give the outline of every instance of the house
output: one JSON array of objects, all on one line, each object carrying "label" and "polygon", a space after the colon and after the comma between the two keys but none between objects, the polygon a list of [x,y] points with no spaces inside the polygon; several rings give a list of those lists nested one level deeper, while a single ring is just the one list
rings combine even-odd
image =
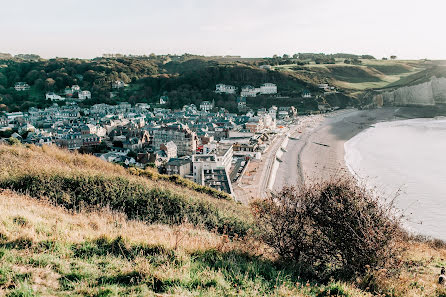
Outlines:
[{"label": "house", "polygon": [[66,98],[59,96],[61,95],[58,95],[53,92],[48,92],[47,94],[46,92],[45,98],[46,96],[46,100],[57,101],[64,101],[65,99]]},{"label": "house", "polygon": [[80,92],[81,90],[80,86],[76,85],[73,85],[71,88],[71,90],[73,94],[77,92]]},{"label": "house", "polygon": [[17,82],[14,87],[16,91],[26,91],[30,89],[30,87],[27,83],[23,82]]},{"label": "house", "polygon": [[305,89],[302,93],[302,98],[311,98],[312,96],[310,91],[306,90]]},{"label": "house", "polygon": [[123,87],[127,86],[124,82],[120,80],[115,80],[117,81],[113,81],[112,84],[112,88],[114,89],[125,88]]},{"label": "house", "polygon": [[160,146],[160,150],[164,151],[166,154],[168,159],[175,158],[177,157],[177,148],[176,144],[172,141],[169,141],[169,142]]},{"label": "house", "polygon": [[262,65],[258,67],[265,70],[271,70],[272,69],[271,65]]},{"label": "house", "polygon": [[91,99],[91,92],[89,91],[80,91],[79,93],[78,91],[78,96],[79,100]]},{"label": "house", "polygon": [[162,105],[164,105],[168,103],[168,96],[161,96],[159,100],[159,104]]},{"label": "house", "polygon": [[191,174],[192,164],[191,160],[190,159],[182,158],[174,158],[169,160],[166,164],[166,173],[169,175],[178,175],[182,177],[184,177]]},{"label": "house", "polygon": [[260,94],[276,94],[277,92],[277,86],[275,84],[271,83],[265,83],[260,86]]},{"label": "house", "polygon": [[246,109],[246,98],[244,97],[239,97],[236,99],[238,110],[241,111],[245,109]]},{"label": "house", "polygon": [[190,155],[194,154],[196,151],[198,139],[196,133],[191,130],[187,125],[179,124],[169,124],[161,127],[153,131],[153,140],[152,145],[154,149],[158,149],[162,144],[172,141],[177,145],[177,153],[179,156]]},{"label": "house", "polygon": [[247,85],[249,86],[244,86],[241,90],[241,96],[244,97],[256,97],[257,95],[260,91],[258,88],[254,88],[253,86]]},{"label": "house", "polygon": [[210,102],[208,101],[203,101],[200,105],[200,110],[207,112],[210,112],[214,107],[214,101]]},{"label": "house", "polygon": [[24,115],[23,112],[10,112],[5,114],[8,121],[12,121],[18,118],[23,118]]},{"label": "house", "polygon": [[237,89],[235,86],[222,84],[218,84],[217,83],[215,92],[218,93],[235,94]]}]

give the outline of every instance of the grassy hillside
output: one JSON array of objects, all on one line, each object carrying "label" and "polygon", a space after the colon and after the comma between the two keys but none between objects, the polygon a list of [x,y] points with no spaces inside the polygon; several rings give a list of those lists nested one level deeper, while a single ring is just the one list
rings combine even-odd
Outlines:
[{"label": "grassy hillside", "polygon": [[337,59],[335,64],[317,64],[311,63],[307,65],[295,66],[297,65],[285,65],[277,66],[276,69],[281,71],[294,72],[306,77],[323,82],[328,82],[331,84],[347,91],[360,91],[374,89],[379,89],[395,85],[405,85],[407,77],[415,76],[432,66],[431,62],[417,61],[405,61],[401,60],[395,61],[361,59],[361,64],[357,65],[349,64],[345,64],[343,60]]},{"label": "grassy hillside", "polygon": [[355,279],[342,282],[335,279],[319,282],[307,279],[302,268],[294,263],[281,261],[276,252],[260,240],[249,208],[224,199],[219,199],[161,179],[155,181],[142,176],[136,176],[120,166],[101,161],[94,157],[70,153],[51,147],[0,146],[0,296],[315,296],[371,296],[379,292],[385,296],[446,296],[446,290],[436,284],[440,266],[446,265],[446,250],[443,243],[410,238],[402,242],[401,265],[390,270],[369,270]]},{"label": "grassy hillside", "polygon": [[322,286],[300,280],[297,275],[274,264],[273,259],[260,255],[265,254],[263,246],[255,242],[236,240],[230,241],[226,237],[185,224],[175,227],[163,225],[147,225],[139,222],[126,220],[122,215],[105,211],[75,214],[70,213],[63,209],[8,192],[2,192],[0,198],[0,295],[15,296],[210,296],[328,296],[327,291],[336,292],[343,296],[370,296],[348,285],[335,282]]},{"label": "grassy hillside", "polygon": [[44,196],[53,203],[74,210],[80,210],[95,207],[107,207],[115,211],[120,211],[126,214],[130,219],[137,219],[152,223],[176,224],[186,221],[198,226],[203,226],[210,230],[225,231],[230,234],[245,235],[252,226],[249,211],[232,201],[215,198],[161,179],[155,181],[148,178],[133,175],[121,166],[104,162],[93,156],[74,154],[52,147],[36,147],[10,146],[0,145],[0,188],[7,188],[23,192],[37,198]]}]

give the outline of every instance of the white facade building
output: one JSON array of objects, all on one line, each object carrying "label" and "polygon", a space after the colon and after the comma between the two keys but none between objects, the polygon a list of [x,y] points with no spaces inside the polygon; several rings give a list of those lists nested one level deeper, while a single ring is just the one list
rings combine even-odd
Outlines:
[{"label": "white facade building", "polygon": [[78,93],[78,97],[80,100],[91,99],[91,92],[89,91],[81,91]]},{"label": "white facade building", "polygon": [[61,95],[58,95],[53,92],[49,92],[48,94],[47,92],[45,96],[47,100],[56,101],[64,101],[65,99],[66,98],[59,96]]},{"label": "white facade building", "polygon": [[264,83],[260,88],[260,93],[263,94],[276,94],[277,92],[277,86],[275,84],[271,83]]},{"label": "white facade building", "polygon": [[235,86],[222,84],[218,84],[217,83],[215,92],[218,93],[235,94],[237,89]]},{"label": "white facade building", "polygon": [[242,88],[241,92],[241,96],[244,97],[256,97],[260,90],[259,88],[255,88],[252,86],[246,86]]},{"label": "white facade building", "polygon": [[207,112],[210,112],[214,107],[214,102],[204,101],[200,104],[200,110]]},{"label": "white facade building", "polygon": [[27,83],[23,82],[17,82],[14,87],[16,91],[25,91],[30,89],[30,87]]}]

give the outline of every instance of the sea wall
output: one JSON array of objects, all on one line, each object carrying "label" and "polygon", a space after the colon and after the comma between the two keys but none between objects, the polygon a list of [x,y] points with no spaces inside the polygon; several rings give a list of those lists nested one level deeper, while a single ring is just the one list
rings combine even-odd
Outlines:
[{"label": "sea wall", "polygon": [[446,103],[446,78],[442,78],[432,77],[430,81],[420,84],[411,86],[407,86],[396,89],[395,90],[381,93],[374,96],[374,102],[378,105],[384,105],[403,106],[412,105],[433,106],[437,104],[442,104]]}]

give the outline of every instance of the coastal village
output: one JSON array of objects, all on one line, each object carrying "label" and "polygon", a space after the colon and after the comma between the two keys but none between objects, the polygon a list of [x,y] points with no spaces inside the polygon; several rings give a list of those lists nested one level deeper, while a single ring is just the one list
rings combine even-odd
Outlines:
[{"label": "coastal village", "polygon": [[[244,173],[250,162],[261,162],[264,154],[275,140],[286,134],[290,130],[290,126],[298,122],[298,112],[294,106],[262,108],[255,110],[246,107],[246,97],[254,97],[258,94],[276,94],[278,90],[276,84],[266,83],[258,87],[246,86],[241,89],[237,102],[240,114],[230,113],[223,108],[215,108],[213,100],[203,101],[198,107],[193,104],[183,106],[182,110],[171,110],[164,107],[170,98],[161,95],[158,104],[137,103],[133,106],[129,103],[123,102],[117,105],[97,104],[87,108],[81,108],[78,103],[87,98],[91,98],[91,93],[76,85],[66,88],[62,94],[46,93],[46,99],[53,102],[53,106],[43,109],[31,108],[26,112],[12,112],[0,114],[0,132],[14,132],[10,135],[22,143],[40,145],[55,145],[73,151],[77,150],[95,155],[103,160],[120,164],[126,167],[134,166],[141,168],[150,167],[157,168],[160,173],[181,176],[197,183],[223,191],[235,197],[233,184],[237,182]],[[215,88],[216,93],[234,94],[238,91],[236,87],[219,83]],[[15,89],[19,92],[27,88],[26,83],[18,83]],[[112,84],[114,89],[126,87],[123,82],[117,81]]]}]

